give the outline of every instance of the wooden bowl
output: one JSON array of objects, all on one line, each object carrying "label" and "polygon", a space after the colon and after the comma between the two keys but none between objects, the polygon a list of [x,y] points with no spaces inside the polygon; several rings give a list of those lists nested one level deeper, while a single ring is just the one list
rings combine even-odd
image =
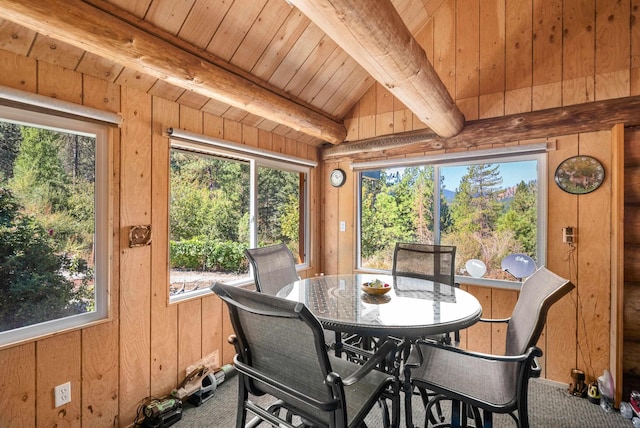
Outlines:
[{"label": "wooden bowl", "polygon": [[380,295],[385,294],[391,290],[391,286],[381,287],[371,287],[367,285],[369,283],[365,283],[361,285],[361,289],[366,293],[372,295]]}]

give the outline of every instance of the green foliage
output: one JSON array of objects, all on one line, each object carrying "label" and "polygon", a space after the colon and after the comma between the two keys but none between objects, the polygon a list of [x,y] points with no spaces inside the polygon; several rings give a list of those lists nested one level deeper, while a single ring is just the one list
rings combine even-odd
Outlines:
[{"label": "green foliage", "polygon": [[[39,224],[33,217],[22,214],[22,208],[9,190],[5,188],[0,188],[0,291],[3,297],[0,301],[0,332],[79,313],[86,310],[87,299],[91,297],[91,290],[88,284],[92,278],[91,274],[78,284],[66,279],[61,273],[64,268],[71,266],[72,262],[65,257],[55,254],[54,244],[46,229]],[[87,273],[87,266],[76,261],[75,270]]]},{"label": "green foliage", "polygon": [[[170,159],[171,170],[170,233],[170,262],[172,268],[209,271],[246,272],[248,267],[243,251],[248,247],[251,235],[249,206],[250,188],[249,166],[246,162],[173,150]],[[256,219],[259,245],[266,245],[278,242],[299,242],[300,212],[300,173],[259,166],[258,175],[257,215]]]},{"label": "green foliage", "polygon": [[530,256],[535,257],[535,253],[537,240],[537,226],[536,222],[537,216],[537,195],[535,183],[526,184],[522,182],[517,185],[513,200],[510,205],[508,211],[499,219],[497,227],[498,231],[513,231],[519,242],[522,247],[522,251]]},{"label": "green foliage", "polygon": [[58,212],[66,210],[70,193],[69,186],[69,179],[63,167],[59,153],[62,143],[58,133],[44,129],[29,127],[21,127],[23,138],[14,166],[14,176],[10,182],[11,187],[29,212],[36,214],[47,214],[51,212]]},{"label": "green foliage", "polygon": [[376,195],[364,189],[363,191],[362,216],[362,220],[361,224],[363,237],[362,242],[362,257],[366,258],[378,253],[392,254],[396,242],[410,240],[412,235],[412,231],[406,227],[406,222],[399,221],[402,216],[395,197],[383,191]]},{"label": "green foliage", "polygon": [[300,211],[299,209],[300,205],[298,199],[294,194],[290,194],[280,221],[281,225],[281,233],[291,242],[299,242]]},{"label": "green foliage", "polygon": [[246,272],[248,268],[248,263],[244,255],[245,246],[236,242],[227,241],[223,242],[209,242],[206,248],[206,259],[205,264],[206,270],[214,271],[233,272]]},{"label": "green foliage", "polygon": [[[297,211],[299,204],[300,192],[299,177],[298,173],[280,170],[275,168],[259,167],[258,172],[258,240],[262,245],[266,245],[281,242],[289,242],[294,235],[297,242],[297,232],[293,230],[299,226],[299,217],[294,217],[295,213],[292,209]],[[283,220],[288,221],[286,225],[281,224]]]},{"label": "green foliage", "polygon": [[[488,265],[488,277],[499,278],[505,276],[500,267],[502,258],[511,253],[525,252],[535,258],[537,234],[536,228],[537,210],[536,182],[520,183],[513,194],[501,187],[502,181],[499,171],[499,165],[483,164],[475,164],[467,166],[467,173],[463,175],[451,204],[447,203],[444,195],[440,195],[440,243],[457,246],[457,272],[464,268],[464,263],[470,259],[481,259]],[[436,184],[434,180],[433,166],[404,168],[390,175],[388,171],[382,170],[379,180],[363,179],[361,195],[361,251],[363,265],[370,268],[391,269],[392,252],[396,242],[407,241],[433,243],[436,214],[434,204]]]},{"label": "green foliage", "polygon": [[199,269],[203,269],[205,265],[206,252],[205,251],[206,240],[200,237],[196,237],[177,241],[170,240],[170,259],[172,268],[179,268],[191,270]]},{"label": "green foliage", "polygon": [[204,236],[208,239],[237,241],[242,230],[240,226],[243,218],[248,211],[248,194],[249,178],[248,165],[243,163],[214,158],[208,158],[173,150],[171,154],[171,179],[170,224],[171,239],[178,241]]},{"label": "green foliage", "polygon": [[170,252],[171,268],[190,270],[237,272],[242,272],[247,270],[247,262],[244,255],[245,245],[239,243],[228,241],[221,242],[219,241],[209,240],[204,237],[196,237],[185,240],[177,241],[170,241]]}]

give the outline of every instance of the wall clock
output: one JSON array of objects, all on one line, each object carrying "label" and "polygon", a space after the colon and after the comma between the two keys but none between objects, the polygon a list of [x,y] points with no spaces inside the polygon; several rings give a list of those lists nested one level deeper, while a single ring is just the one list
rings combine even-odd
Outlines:
[{"label": "wall clock", "polygon": [[555,172],[555,182],[563,191],[573,194],[584,194],[592,192],[598,188],[604,180],[605,174],[603,165],[596,159],[590,156],[579,155],[564,160],[557,168]]},{"label": "wall clock", "polygon": [[330,182],[331,185],[335,187],[339,187],[343,185],[345,183],[346,179],[346,175],[343,169],[334,169],[331,173],[329,178]]}]

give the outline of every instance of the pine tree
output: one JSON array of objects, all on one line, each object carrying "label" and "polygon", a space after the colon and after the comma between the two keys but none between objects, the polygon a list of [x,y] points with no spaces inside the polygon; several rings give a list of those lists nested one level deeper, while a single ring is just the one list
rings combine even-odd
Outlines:
[{"label": "pine tree", "polygon": [[18,154],[22,136],[19,126],[15,124],[6,122],[0,122],[0,181],[7,180],[13,177],[13,165]]},{"label": "pine tree", "polygon": [[23,139],[14,166],[14,176],[10,184],[16,195],[29,211],[35,214],[45,214],[64,211],[68,208],[68,200],[70,195],[68,178],[63,167],[59,154],[61,140],[58,133],[44,129],[29,127],[21,127]]}]

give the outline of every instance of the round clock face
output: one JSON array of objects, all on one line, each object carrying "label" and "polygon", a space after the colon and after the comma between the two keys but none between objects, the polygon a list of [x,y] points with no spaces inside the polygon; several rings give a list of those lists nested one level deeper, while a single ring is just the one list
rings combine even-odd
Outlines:
[{"label": "round clock face", "polygon": [[563,161],[557,168],[555,172],[555,182],[563,191],[573,194],[584,194],[589,193],[595,190],[601,185],[604,180],[605,174],[604,168],[598,160],[590,156],[574,156]]},{"label": "round clock face", "polygon": [[330,177],[330,182],[334,187],[338,187],[342,186],[345,182],[346,180],[346,176],[345,172],[341,169],[335,169],[331,172]]}]

